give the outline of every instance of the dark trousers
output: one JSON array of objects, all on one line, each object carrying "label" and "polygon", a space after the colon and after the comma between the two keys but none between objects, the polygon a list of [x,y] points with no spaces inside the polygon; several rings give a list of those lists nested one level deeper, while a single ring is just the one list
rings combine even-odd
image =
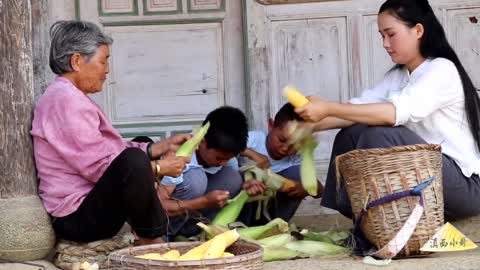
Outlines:
[{"label": "dark trousers", "polygon": [[[341,186],[337,194],[335,160],[336,156],[343,154],[355,149],[380,148],[416,144],[425,144],[425,141],[412,131],[405,127],[372,127],[364,125],[354,125],[340,131],[335,138],[323,196],[321,204],[326,207],[337,210],[346,217],[352,218],[353,214],[345,187]],[[442,166],[445,214],[447,218],[461,218],[476,215],[480,213],[480,180],[478,175],[473,175],[469,178],[464,176],[461,170],[458,166],[450,157],[443,155],[442,160]]]},{"label": "dark trousers", "polygon": [[[293,198],[288,196],[287,193],[277,192],[276,197],[269,201],[269,205],[267,209],[269,215],[272,219],[276,218],[280,218],[288,222],[292,218],[296,212],[303,199]],[[263,214],[257,221],[256,217],[256,213],[258,205],[258,202],[253,202],[251,203],[247,203],[243,209],[239,218],[240,221],[249,226],[256,226],[263,225],[269,222]],[[300,172],[300,166],[296,165],[288,168],[277,173],[278,174],[289,179],[299,182],[301,181]]]},{"label": "dark trousers", "polygon": [[135,148],[127,148],[113,161],[96,184],[92,191],[87,195],[78,209],[70,215],[54,219],[53,226],[57,234],[64,239],[81,242],[88,242],[113,237],[121,228],[127,220],[138,235],[145,238],[155,238],[166,234],[167,226],[167,216],[157,196],[154,186],[154,178],[149,159],[141,149]]}]

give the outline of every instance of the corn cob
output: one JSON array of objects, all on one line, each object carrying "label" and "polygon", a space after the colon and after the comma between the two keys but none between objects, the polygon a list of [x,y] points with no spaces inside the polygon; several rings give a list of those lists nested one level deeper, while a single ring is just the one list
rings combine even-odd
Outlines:
[{"label": "corn cob", "polygon": [[176,156],[190,157],[196,149],[206,134],[210,126],[210,125],[209,121],[203,126],[195,131],[193,137],[188,140],[182,144],[176,153]]},{"label": "corn cob", "polygon": [[221,257],[223,258],[230,257],[234,257],[235,255],[229,252],[224,252]]},{"label": "corn cob", "polygon": [[204,255],[206,251],[210,246],[213,241],[213,239],[210,240],[190,250],[184,254],[179,257],[178,260],[198,260],[203,259]]},{"label": "corn cob", "polygon": [[205,252],[204,257],[204,259],[220,258],[223,254],[224,253],[226,248],[233,244],[239,237],[239,236],[238,232],[234,229],[221,234],[214,237],[210,245]]},{"label": "corn cob", "polygon": [[177,250],[171,250],[163,254],[162,255],[163,259],[166,260],[177,260],[180,256],[180,252]]},{"label": "corn cob", "polygon": [[290,103],[295,107],[301,107],[309,103],[309,100],[294,87],[292,86],[288,86],[284,88],[284,94],[287,98]]},{"label": "corn cob", "polygon": [[230,200],[227,206],[223,207],[213,220],[211,224],[216,225],[227,227],[229,223],[235,222],[239,215],[244,205],[247,201],[249,197],[246,191],[242,190],[234,199]]}]

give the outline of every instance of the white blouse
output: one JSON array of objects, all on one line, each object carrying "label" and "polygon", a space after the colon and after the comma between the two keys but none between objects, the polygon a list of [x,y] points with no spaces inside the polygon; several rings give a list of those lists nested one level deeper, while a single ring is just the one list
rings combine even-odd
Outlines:
[{"label": "white blouse", "polygon": [[442,152],[452,158],[458,165],[465,176],[469,177],[473,174],[480,174],[480,155],[469,127],[464,104],[464,93],[460,76],[453,62],[444,58],[426,60],[411,73],[405,67],[393,69],[387,73],[382,81],[372,89],[365,90],[360,97],[351,99],[349,103],[356,104],[391,102],[396,107],[396,121],[395,126],[404,125],[429,143],[442,145]]}]

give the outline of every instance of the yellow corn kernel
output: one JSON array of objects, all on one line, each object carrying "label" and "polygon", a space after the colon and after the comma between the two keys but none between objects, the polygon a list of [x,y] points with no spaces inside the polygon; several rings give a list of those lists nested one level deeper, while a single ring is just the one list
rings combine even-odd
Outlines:
[{"label": "yellow corn kernel", "polygon": [[284,88],[284,94],[287,98],[290,103],[296,108],[301,107],[305,105],[310,101],[294,87],[292,86],[288,86]]}]

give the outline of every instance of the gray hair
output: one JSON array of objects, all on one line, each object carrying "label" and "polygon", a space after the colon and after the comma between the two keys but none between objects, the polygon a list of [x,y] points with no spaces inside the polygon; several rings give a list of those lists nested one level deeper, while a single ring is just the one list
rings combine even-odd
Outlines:
[{"label": "gray hair", "polygon": [[84,21],[72,20],[70,21],[58,21],[51,26],[50,30],[51,42],[49,63],[52,70],[55,74],[61,75],[73,71],[71,64],[71,56],[75,53],[85,56],[87,61],[93,56],[101,45],[112,45],[113,39],[102,32],[98,26],[93,23]]}]

